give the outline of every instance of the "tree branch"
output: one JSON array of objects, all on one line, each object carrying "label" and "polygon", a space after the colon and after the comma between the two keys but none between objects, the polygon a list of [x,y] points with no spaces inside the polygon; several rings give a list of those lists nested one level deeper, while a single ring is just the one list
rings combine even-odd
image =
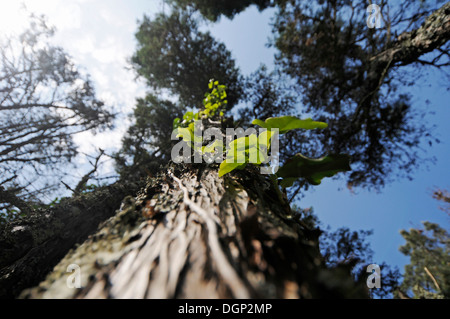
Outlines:
[{"label": "tree branch", "polygon": [[83,176],[79,183],[77,185],[74,191],[77,193],[81,193],[84,189],[86,185],[86,184],[93,174],[97,171],[100,158],[104,155],[104,150],[99,148],[100,154],[96,157],[95,162],[93,165],[94,166],[92,170]]},{"label": "tree branch", "polygon": [[23,200],[19,198],[12,192],[7,190],[2,186],[0,186],[0,203],[7,203],[12,205],[16,207],[23,213],[32,210],[30,206]]},{"label": "tree branch", "polygon": [[403,65],[407,65],[417,61],[419,57],[440,47],[446,43],[450,38],[450,2],[448,2],[439,9],[432,13],[425,21],[419,29],[403,33],[399,36],[396,42],[393,42],[392,47],[371,58],[370,61],[373,63],[380,63],[386,65],[392,60],[392,65],[398,64]]}]

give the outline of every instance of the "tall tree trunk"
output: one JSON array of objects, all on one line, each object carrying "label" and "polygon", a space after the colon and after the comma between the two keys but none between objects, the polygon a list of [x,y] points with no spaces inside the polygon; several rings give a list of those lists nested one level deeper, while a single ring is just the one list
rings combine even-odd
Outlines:
[{"label": "tall tree trunk", "polygon": [[54,207],[32,211],[24,204],[24,212],[29,214],[25,217],[0,228],[0,298],[13,298],[18,296],[22,290],[38,284],[68,252],[75,244],[84,242],[88,236],[96,231],[100,223],[111,217],[120,206],[122,199],[128,195],[134,195],[145,183],[118,183],[105,187],[98,188],[93,192],[62,200],[62,202]]},{"label": "tall tree trunk", "polygon": [[[300,216],[293,215],[281,193],[277,191],[269,178],[253,167],[219,179],[217,166],[169,165],[161,175],[150,180],[136,198],[128,197],[123,201],[121,209],[101,226],[97,232],[81,245],[70,251],[39,286],[25,291],[20,296],[26,298],[284,298],[367,297],[367,292],[363,285],[354,282],[345,266],[330,269],[325,266],[318,248],[319,231],[309,228],[300,220]],[[69,265],[79,265],[82,289],[69,288],[67,282],[75,275],[66,271]]]}]

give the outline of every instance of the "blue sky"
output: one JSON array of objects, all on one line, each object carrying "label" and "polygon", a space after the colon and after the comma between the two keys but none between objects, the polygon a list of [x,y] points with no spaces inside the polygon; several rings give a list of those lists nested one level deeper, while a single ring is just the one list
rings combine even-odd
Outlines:
[{"label": "blue sky", "polygon": [[[444,228],[449,229],[449,217],[438,209],[439,203],[431,198],[432,190],[436,187],[450,190],[449,147],[450,92],[445,88],[448,84],[440,73],[431,70],[427,76],[423,76],[413,87],[414,107],[424,110],[428,107],[436,113],[425,118],[427,122],[437,126],[436,135],[443,143],[426,149],[427,156],[436,156],[437,162],[427,170],[424,166],[414,173],[414,181],[404,179],[388,184],[380,193],[358,189],[353,193],[345,187],[343,180],[328,180],[308,193],[299,203],[301,207],[313,207],[323,224],[329,225],[334,229],[344,226],[354,229],[374,229],[374,234],[370,239],[375,254],[373,263],[385,262],[401,267],[409,260],[400,254],[398,247],[404,242],[399,233],[400,230],[419,226],[421,221],[427,220],[441,224]],[[134,81],[134,72],[127,70],[127,59],[133,54],[135,47],[134,33],[137,27],[136,21],[145,13],[151,15],[163,8],[162,2],[158,0],[26,0],[29,11],[43,13],[58,30],[55,37],[55,43],[64,47],[78,65],[82,66],[92,77],[100,97],[115,108],[121,115],[113,132],[107,132],[93,136],[89,133],[79,135],[76,140],[83,152],[91,153],[98,147],[116,150],[120,147],[120,140],[129,123],[126,115],[132,111],[136,97],[145,95],[145,87],[142,82]],[[271,31],[270,20],[275,10],[267,10],[260,14],[255,8],[250,8],[232,21],[223,18],[219,23],[204,26],[230,49],[243,73],[247,75],[256,70],[262,62],[272,68],[275,50],[266,47]],[[0,0],[0,32],[11,32],[11,26],[23,25],[23,15],[17,12],[19,1]],[[104,175],[113,172],[112,161],[104,161]],[[84,175],[80,170],[74,177]],[[424,103],[427,98],[431,102],[428,106]]]}]

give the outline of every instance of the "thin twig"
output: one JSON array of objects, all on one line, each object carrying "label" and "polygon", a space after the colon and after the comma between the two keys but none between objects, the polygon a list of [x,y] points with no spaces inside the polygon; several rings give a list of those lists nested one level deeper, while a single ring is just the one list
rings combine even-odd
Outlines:
[{"label": "thin twig", "polygon": [[94,166],[92,170],[83,176],[79,183],[77,185],[75,189],[75,190],[77,193],[81,193],[84,189],[87,183],[93,174],[97,171],[100,158],[104,155],[104,151],[103,149],[99,149],[100,153],[96,158],[95,161],[95,163],[90,163]]},{"label": "thin twig", "polygon": [[79,192],[76,190],[72,189],[69,185],[62,181],[61,182],[66,188],[72,192],[77,195],[79,195]]}]

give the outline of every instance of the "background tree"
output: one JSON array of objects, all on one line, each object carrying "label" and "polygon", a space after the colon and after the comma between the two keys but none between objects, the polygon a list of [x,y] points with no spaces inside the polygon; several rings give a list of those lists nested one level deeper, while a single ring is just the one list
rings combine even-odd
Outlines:
[{"label": "background tree", "polygon": [[44,18],[32,16],[29,28],[17,37],[5,37],[1,39],[0,56],[0,211],[10,210],[14,207],[23,211],[27,207],[26,200],[33,200],[39,202],[38,195],[49,191],[49,179],[44,176],[59,164],[70,161],[77,153],[77,149],[72,139],[75,134],[89,130],[98,130],[109,126],[113,116],[95,96],[95,91],[88,77],[78,72],[69,56],[60,48],[50,44],[49,39],[53,34],[54,30],[46,25]]},{"label": "background tree", "polygon": [[450,193],[446,190],[440,189],[436,189],[433,193],[433,198],[441,202],[442,202],[442,206],[439,207],[439,209],[446,213],[450,216]]},{"label": "background tree", "polygon": [[357,263],[370,261],[373,257],[373,252],[370,247],[370,245],[367,241],[367,237],[374,233],[371,231],[351,231],[348,227],[344,227],[332,232],[328,231],[322,235],[322,254],[329,264],[349,263],[355,265]]},{"label": "background tree", "polygon": [[137,100],[137,104],[133,115],[135,122],[128,130],[122,141],[122,148],[115,157],[117,170],[121,175],[121,180],[134,180],[157,172],[160,166],[170,160],[172,143],[171,138],[173,121],[176,117],[181,118],[183,114],[183,108],[169,101],[159,99],[150,93],[146,98]]},{"label": "background tree", "polygon": [[233,18],[237,14],[243,11],[248,7],[252,5],[256,5],[260,11],[270,6],[273,1],[269,0],[220,0],[212,2],[207,0],[170,0],[168,1],[183,8],[191,7],[198,11],[205,17],[210,20],[215,22],[223,15],[229,18]]},{"label": "background tree", "polygon": [[375,263],[379,265],[381,270],[381,288],[374,288],[369,290],[369,294],[371,298],[384,299],[390,299],[394,297],[401,282],[402,277],[397,267],[392,267],[384,262],[375,262],[373,258],[373,252],[370,245],[369,238],[373,232],[363,230],[353,231],[346,227],[342,227],[334,231],[319,221],[312,208],[304,209],[299,208],[293,204],[293,210],[300,214],[302,222],[312,229],[316,229],[320,233],[319,242],[320,251],[327,265],[334,268],[342,268],[351,273],[356,280],[364,281],[368,277],[367,266]]},{"label": "background tree", "polygon": [[[410,96],[404,88],[412,84],[414,77],[403,71],[407,65],[431,65],[440,68],[448,65],[448,47],[450,16],[448,3],[439,8],[441,1],[431,2],[404,2],[398,5],[389,5],[385,0],[379,4],[383,27],[378,29],[366,26],[368,1],[319,1],[309,2],[292,0],[281,2],[274,27],[274,36],[273,44],[279,51],[277,58],[280,67],[297,81],[307,112],[330,124],[330,130],[319,132],[322,151],[343,152],[350,154],[353,162],[353,170],[348,180],[351,185],[382,186],[397,169],[400,174],[408,176],[419,162],[418,146],[426,140],[431,143],[428,130],[424,125],[414,124],[414,111]],[[309,147],[317,151],[317,143]]]},{"label": "background tree", "polygon": [[328,264],[335,267],[341,266],[349,268],[356,280],[364,280],[368,277],[367,266],[371,264],[378,264],[381,270],[381,288],[374,288],[369,291],[371,298],[384,299],[389,299],[393,298],[400,283],[402,277],[399,270],[396,267],[392,267],[384,262],[375,263],[373,257],[373,252],[368,241],[368,237],[374,232],[361,230],[357,231],[352,231],[346,227],[342,227],[333,232],[329,231],[325,231],[321,236],[319,240],[321,252]]},{"label": "background tree", "polygon": [[437,224],[428,222],[423,222],[423,228],[411,229],[408,231],[402,229],[401,234],[407,243],[399,248],[403,254],[410,257],[410,264],[405,266],[404,278],[397,292],[397,296],[403,297],[432,299],[450,298],[450,238],[448,232]]},{"label": "background tree", "polygon": [[210,79],[214,79],[227,84],[228,92],[228,104],[231,109],[242,95],[241,82],[241,77],[233,59],[223,43],[218,42],[207,32],[200,32],[196,21],[191,12],[187,11],[179,11],[174,9],[170,15],[159,14],[152,20],[146,17],[141,21],[136,37],[138,41],[138,49],[132,58],[132,62],[138,74],[146,79],[149,87],[156,89],[166,89],[173,95],[178,97],[180,105],[184,107],[200,107]]},{"label": "background tree", "polygon": [[[401,233],[406,243],[399,248],[400,252],[410,257],[410,263],[405,266],[404,274],[400,274],[399,270],[384,263],[380,263],[382,284],[380,289],[372,289],[370,293],[373,298],[400,298],[404,299],[415,298],[434,299],[449,298],[450,273],[449,269],[450,261],[450,238],[448,232],[438,224],[423,221],[423,228],[413,228],[408,231],[402,229]],[[343,266],[348,267],[356,278],[366,276],[366,266],[373,263],[373,252],[368,241],[371,231],[352,231],[345,227],[332,231],[324,228],[311,209],[293,208],[302,215],[302,220],[311,228],[320,227],[322,232],[319,238],[320,250],[327,264],[334,267]],[[446,202],[447,190],[436,190],[433,194],[433,198]]]},{"label": "background tree", "polygon": [[276,72],[269,72],[264,64],[260,68],[243,80],[243,89],[244,93],[243,101],[246,106],[236,109],[238,126],[249,127],[253,119],[257,118],[266,119],[270,117],[275,117],[285,115],[298,115],[298,99],[294,94],[293,88],[289,84],[287,80],[283,75]]},{"label": "background tree", "polygon": [[146,98],[138,100],[134,113],[135,122],[129,129],[123,140],[123,146],[116,156],[117,168],[122,177],[131,178],[138,176],[146,176],[147,172],[154,174],[161,164],[167,163],[170,158],[172,125],[175,118],[181,117],[186,109],[203,107],[201,102],[208,87],[209,80],[213,78],[227,84],[228,104],[229,108],[234,107],[242,96],[243,79],[230,53],[226,48],[224,44],[217,41],[208,33],[200,32],[195,18],[191,12],[174,9],[170,15],[160,13],[152,20],[145,16],[135,37],[138,41],[138,48],[132,59],[133,66],[138,74],[147,80],[148,86],[158,92],[165,91],[178,101],[164,101],[156,97],[154,93],[150,93]]}]

